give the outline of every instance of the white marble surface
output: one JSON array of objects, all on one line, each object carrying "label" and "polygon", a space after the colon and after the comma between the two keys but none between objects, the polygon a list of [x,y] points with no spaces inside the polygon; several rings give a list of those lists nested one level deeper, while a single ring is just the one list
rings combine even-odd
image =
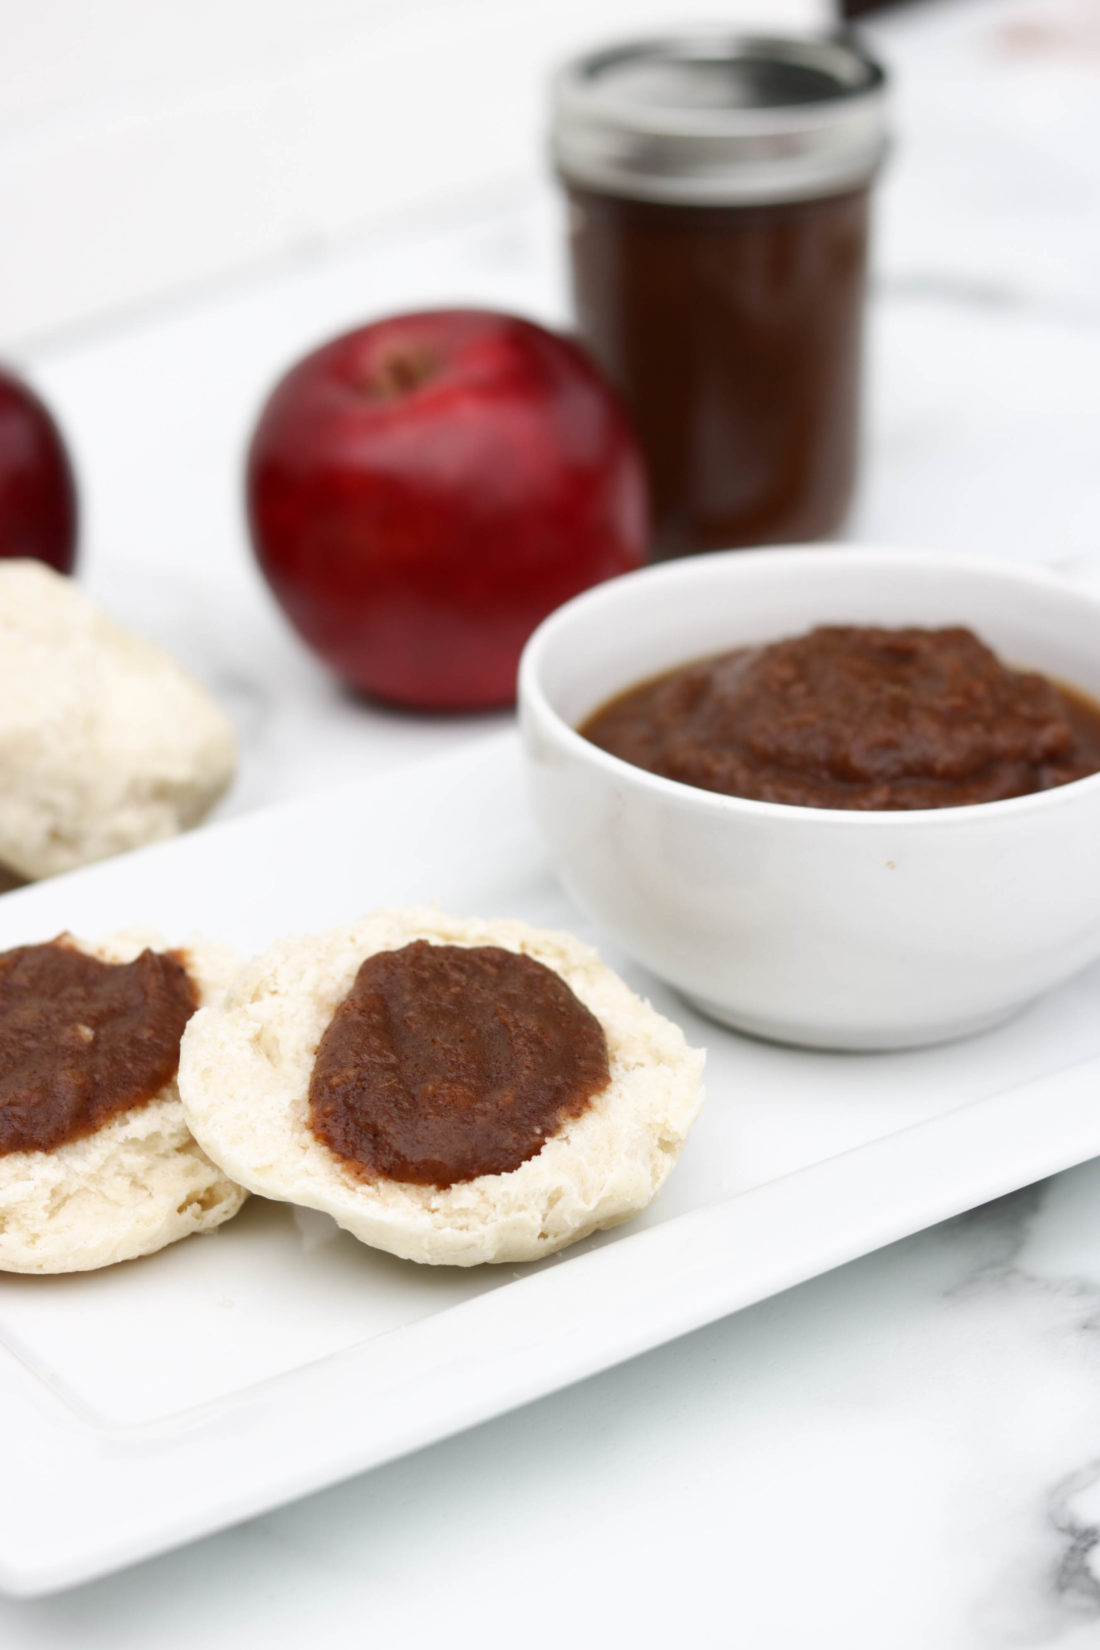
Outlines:
[{"label": "white marble surface", "polygon": [[[1094,1163],[861,1262],[466,1436],[176,1554],[50,1600],[0,1604],[3,1650],[133,1650],[335,1641],[395,1645],[692,1643],[769,1650],[989,1650],[1100,1645],[1100,1170]],[[851,536],[1040,561],[1100,581],[1100,17],[1088,0],[941,0],[888,15],[872,32],[899,79],[899,150],[882,189],[865,477]],[[241,811],[460,743],[491,723],[383,715],[343,696],[289,636],[250,568],[238,506],[240,454],[259,397],[283,364],[313,339],[382,309],[469,298],[557,320],[565,314],[556,205],[549,191],[522,181],[476,202],[328,252],[288,259],[257,278],[30,352],[24,357],[73,436],[87,508],[85,576],[108,607],[177,650],[228,703],[244,735],[244,771],[226,811]]]}]

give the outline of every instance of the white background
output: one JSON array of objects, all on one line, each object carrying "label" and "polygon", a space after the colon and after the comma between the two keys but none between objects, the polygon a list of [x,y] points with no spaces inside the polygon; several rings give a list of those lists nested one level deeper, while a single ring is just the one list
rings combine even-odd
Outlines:
[{"label": "white background", "polygon": [[[356,233],[421,212],[445,212],[508,183],[527,182],[542,169],[546,71],[559,57],[595,38],[699,17],[692,0],[292,0],[5,0],[0,9],[0,198],[0,344],[17,347],[222,275],[289,257],[317,257]],[[825,19],[829,0],[743,0],[722,12],[774,26]]]}]

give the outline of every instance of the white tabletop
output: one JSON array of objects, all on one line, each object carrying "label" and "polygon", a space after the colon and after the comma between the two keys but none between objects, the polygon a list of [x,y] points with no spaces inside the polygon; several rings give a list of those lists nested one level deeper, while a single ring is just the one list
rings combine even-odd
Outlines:
[{"label": "white tabletop", "polygon": [[[51,1600],[0,1603],[4,1650],[185,1650],[332,1641],[393,1645],[696,1643],[768,1650],[973,1650],[1100,1645],[1100,1165],[1091,1164],[862,1261],[504,1419],[226,1534]],[[1100,28],[1086,0],[903,7],[871,31],[899,79],[897,154],[881,187],[864,482],[848,536],[864,542],[916,544],[1042,563],[1100,582]],[[294,641],[250,565],[239,505],[241,452],[261,396],[285,363],[324,335],[383,311],[464,299],[557,321],[566,315],[558,208],[550,189],[533,182],[311,257],[28,351],[24,360],[71,434],[87,508],[84,571],[89,588],[119,617],[173,648],[224,700],[242,730],[243,774],[224,811],[239,812],[456,745],[506,719],[411,718],[367,708],[344,695]]]}]

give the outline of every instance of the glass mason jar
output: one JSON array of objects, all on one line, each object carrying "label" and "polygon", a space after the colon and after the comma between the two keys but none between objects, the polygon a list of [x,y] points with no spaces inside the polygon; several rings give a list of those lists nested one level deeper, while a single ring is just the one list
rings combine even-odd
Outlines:
[{"label": "glass mason jar", "polygon": [[886,149],[885,73],[846,36],[762,38],[707,33],[632,42],[587,54],[563,66],[554,83],[552,140],[555,165],[568,193],[572,280],[578,333],[624,398],[649,463],[655,515],[655,554],[666,557],[712,548],[813,539],[834,533],[849,507],[856,471],[870,186]]}]

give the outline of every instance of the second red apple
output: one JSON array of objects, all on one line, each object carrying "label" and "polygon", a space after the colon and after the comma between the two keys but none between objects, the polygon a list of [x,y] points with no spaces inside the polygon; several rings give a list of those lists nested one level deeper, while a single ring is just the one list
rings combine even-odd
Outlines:
[{"label": "second red apple", "polygon": [[649,524],[645,473],[637,443],[618,403],[591,362],[576,345],[525,320],[484,311],[452,310],[396,316],[338,338],[302,360],[277,385],[261,414],[248,459],[247,491],[250,526],[259,564],[298,633],[351,685],[382,700],[423,709],[473,709],[512,702],[519,652],[543,616],[582,589],[640,565],[645,556]]}]

